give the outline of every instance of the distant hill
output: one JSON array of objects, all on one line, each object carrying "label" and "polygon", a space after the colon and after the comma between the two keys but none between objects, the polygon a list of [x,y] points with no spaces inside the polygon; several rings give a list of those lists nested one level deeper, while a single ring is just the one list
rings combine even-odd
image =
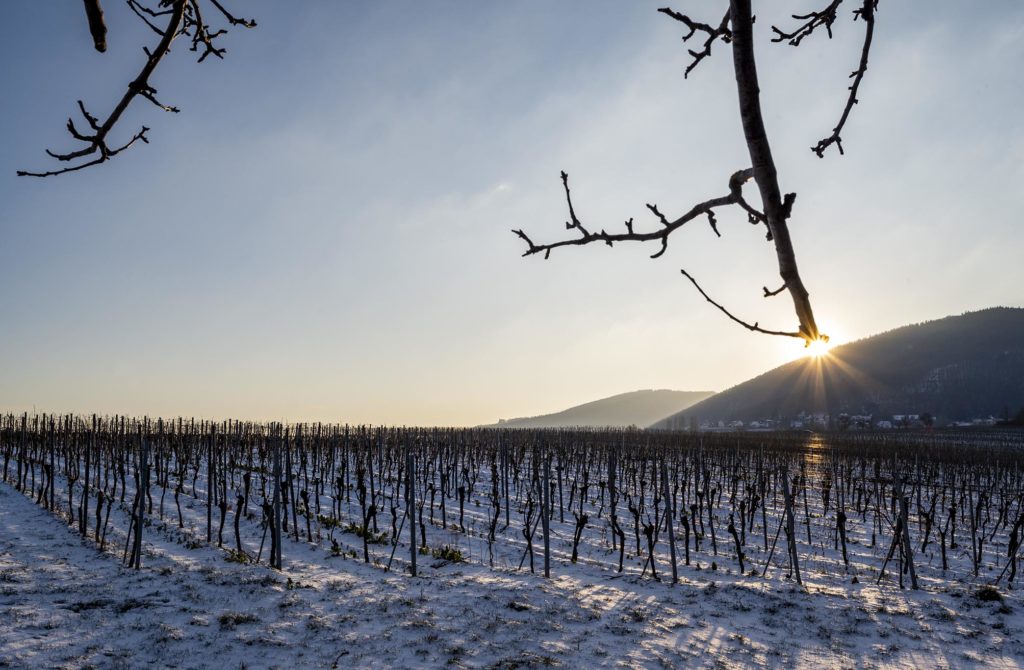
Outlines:
[{"label": "distant hill", "polygon": [[657,421],[687,408],[694,404],[711,396],[712,392],[691,392],[668,390],[642,390],[621,394],[573,407],[560,412],[540,416],[502,420],[494,426],[513,428],[603,427],[648,426]]},{"label": "distant hill", "polygon": [[1011,417],[1024,405],[1024,308],[993,308],[900,328],[836,347],[826,357],[794,361],[720,393],[651,427],[683,427],[695,417],[697,421],[787,419],[803,412],[873,414],[876,420],[896,414],[932,414],[938,422],[1002,415],[1007,408]]}]

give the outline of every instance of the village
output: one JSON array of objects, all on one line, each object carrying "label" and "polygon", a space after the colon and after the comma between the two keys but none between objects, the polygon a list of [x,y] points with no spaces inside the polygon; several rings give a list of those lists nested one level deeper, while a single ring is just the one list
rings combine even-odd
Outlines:
[{"label": "village", "polygon": [[814,412],[804,411],[789,419],[778,419],[764,418],[747,421],[737,420],[728,421],[720,420],[716,422],[706,421],[699,422],[699,430],[704,431],[729,432],[734,431],[836,430],[840,431],[897,430],[924,430],[936,427],[955,428],[989,428],[1008,422],[993,416],[972,418],[967,420],[950,421],[939,424],[930,412],[884,415],[859,414]]}]

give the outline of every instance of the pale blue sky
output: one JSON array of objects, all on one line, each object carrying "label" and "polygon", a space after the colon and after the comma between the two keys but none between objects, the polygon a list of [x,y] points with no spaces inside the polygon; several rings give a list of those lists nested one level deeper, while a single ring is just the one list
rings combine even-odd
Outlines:
[{"label": "pale blue sky", "polygon": [[[563,235],[566,215],[558,170],[570,172],[579,216],[593,228],[612,228],[628,217],[652,226],[643,204],[656,201],[669,216],[724,191],[729,173],[746,166],[727,48],[721,48],[685,81],[680,27],[645,1],[240,2],[230,3],[260,26],[226,35],[227,60],[196,64],[182,41],[152,78],[164,101],[183,108],[175,117],[136,101],[118,134],[150,125],[152,141],[99,168],[44,181],[16,178],[15,169],[50,168],[43,148],[69,148],[63,125],[79,97],[104,116],[141,65],[140,46],[153,40],[120,2],[106,1],[110,52],[94,53],[79,4],[11,0],[1,28],[0,158],[0,410],[110,412],[420,424],[474,424],[549,411],[635,388],[723,389],[801,354],[800,343],[749,334],[714,311],[677,273],[684,266],[715,296],[751,320],[786,329],[796,326],[788,298],[761,299],[760,286],[777,284],[773,250],[740,215],[721,216],[722,240],[700,224],[676,234],[665,257],[651,262],[648,247],[577,248],[526,260],[510,229],[524,227],[538,242]],[[819,160],[807,149],[834,126],[859,52],[860,24],[843,17],[831,42],[817,34],[798,49],[769,43],[767,33],[780,3],[762,1],[756,28],[766,116],[784,190],[798,192],[791,231],[821,327],[844,341],[924,319],[996,305],[1024,305],[1021,213],[1024,209],[1024,4],[1017,2],[881,2],[871,69],[843,140],[848,154]],[[690,3],[676,7],[717,19],[725,3]]]}]

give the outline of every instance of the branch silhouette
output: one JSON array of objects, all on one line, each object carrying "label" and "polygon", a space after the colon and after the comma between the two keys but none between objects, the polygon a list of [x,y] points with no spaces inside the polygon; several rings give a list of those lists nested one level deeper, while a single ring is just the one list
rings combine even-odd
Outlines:
[{"label": "branch silhouette", "polygon": [[727,11],[717,27],[713,27],[705,23],[694,21],[689,17],[666,7],[656,10],[682,23],[689,28],[689,32],[681,38],[685,42],[689,40],[699,31],[705,33],[707,37],[701,50],[688,50],[693,60],[684,72],[684,78],[688,78],[689,73],[695,69],[703,59],[711,56],[711,48],[715,41],[720,39],[727,44],[731,41],[732,35],[729,28],[730,12]]},{"label": "branch silhouette", "polygon": [[107,31],[104,19],[104,15],[99,0],[84,0],[85,9],[91,35],[93,39],[95,49],[99,52],[106,52],[106,35]]},{"label": "branch silhouette", "polygon": [[565,225],[567,230],[578,230],[581,236],[548,243],[536,244],[521,228],[511,231],[528,244],[523,257],[541,253],[548,259],[552,250],[560,247],[584,245],[600,241],[612,247],[615,242],[636,241],[640,242],[659,241],[662,247],[650,257],[657,258],[665,253],[670,235],[687,223],[701,216],[706,216],[713,231],[720,237],[714,209],[741,204],[760,217],[764,217],[747,204],[742,195],[742,185],[752,177],[753,171],[748,168],[734,173],[729,180],[729,194],[709,199],[695,205],[676,219],[670,221],[654,203],[645,205],[661,224],[660,228],[647,232],[636,232],[632,218],[625,222],[626,233],[610,233],[603,229],[598,232],[590,232],[577,217],[568,184],[568,174],[563,171],[561,175],[570,216]]},{"label": "branch silhouette", "polygon": [[777,34],[771,41],[776,42],[786,41],[793,46],[799,46],[803,39],[814,33],[817,28],[824,26],[829,38],[832,39],[832,25],[837,19],[838,8],[845,0],[833,0],[824,9],[801,15],[797,14],[792,15],[793,19],[805,22],[792,32],[786,32],[773,25],[771,30]]},{"label": "branch silhouette", "polygon": [[[771,330],[765,329],[760,327],[758,322],[750,323],[735,316],[725,307],[711,298],[704,290],[692,275],[684,269],[680,271],[693,285],[704,298],[708,302],[717,308],[730,319],[735,322],[752,331],[769,335],[782,336],[796,338],[805,338],[803,332],[791,332]],[[822,338],[827,341],[827,335]]]},{"label": "branch silhouette", "polygon": [[854,11],[854,20],[861,18],[865,25],[864,39],[858,68],[852,72],[850,76],[853,80],[849,90],[848,98],[838,123],[833,130],[832,134],[818,142],[811,150],[823,159],[825,150],[834,143],[840,154],[844,154],[841,137],[841,133],[848,120],[854,105],[858,103],[857,93],[867,70],[875,23],[875,11],[877,10],[878,0],[864,0],[861,8]]},{"label": "branch silhouette", "polygon": [[[873,36],[878,0],[862,0],[861,7],[852,12],[854,22],[861,18],[865,25],[864,37],[858,67],[850,75],[853,81],[849,88],[847,100],[837,124],[830,135],[820,140],[811,150],[820,157],[824,158],[824,152],[834,144],[842,156],[844,152],[841,137],[841,133],[848,120],[854,105],[858,103],[857,93],[867,70]],[[839,8],[845,0],[833,0],[821,10],[801,15],[795,13],[791,18],[804,22],[788,33],[776,26],[771,27],[776,36],[772,41],[777,43],[786,42],[793,46],[799,46],[803,40],[811,35],[820,27],[824,27],[830,40],[833,36],[832,27],[837,19]]]},{"label": "branch silhouette", "polygon": [[[202,51],[197,62],[201,62],[212,54],[222,59],[226,49],[215,46],[215,40],[226,33],[226,29],[213,30],[202,18],[201,0],[160,0],[155,9],[137,0],[127,0],[128,7],[160,38],[154,49],[143,48],[147,58],[139,73],[128,85],[127,89],[108,116],[102,122],[88,110],[81,99],[77,101],[79,112],[90,130],[82,132],[71,117],[65,126],[72,138],[85,144],[82,148],[61,153],[47,149],[46,154],[62,163],[74,163],[63,168],[39,171],[18,170],[17,176],[50,177],[77,171],[106,162],[139,142],[148,143],[147,133],[151,130],[145,125],[121,145],[110,145],[109,136],[130,104],[138,97],[146,99],[165,112],[178,113],[177,107],[161,103],[156,96],[157,90],[150,82],[150,78],[164,57],[169,53],[172,42],[180,35],[191,37],[191,51]],[[85,0],[86,13],[95,48],[102,52],[106,50],[106,29],[99,0]],[[217,0],[209,0],[229,24],[251,28],[256,26],[255,21],[233,17]],[[165,18],[167,22],[161,29],[156,22]]]},{"label": "branch silhouette", "polygon": [[[739,318],[722,304],[714,300],[687,270],[682,272],[705,299],[733,321],[754,332],[770,335],[801,338],[808,344],[829,338],[818,329],[806,287],[801,277],[788,226],[796,196],[795,192],[783,195],[764,122],[760,99],[760,89],[753,46],[753,15],[750,0],[728,0],[728,10],[717,25],[701,22],[667,7],[657,10],[688,28],[682,40],[687,42],[699,34],[704,37],[702,49],[688,49],[691,60],[684,73],[684,79],[712,53],[712,46],[718,41],[731,45],[737,95],[743,135],[750,157],[751,167],[734,173],[729,181],[729,194],[700,202],[672,221],[654,203],[646,206],[660,224],[659,229],[643,232],[636,231],[633,218],[625,222],[626,232],[589,231],[578,218],[570,192],[567,172],[561,174],[570,216],[565,228],[579,235],[552,242],[537,243],[522,229],[512,230],[527,246],[524,256],[541,254],[548,259],[553,249],[602,242],[610,246],[623,241],[658,241],[661,248],[650,257],[658,258],[666,252],[670,235],[687,223],[705,215],[714,233],[720,236],[715,212],[725,207],[738,206],[745,212],[750,223],[766,227],[766,240],[774,244],[782,284],[775,291],[762,286],[764,298],[789,292],[799,325],[796,331],[771,330]],[[850,75],[853,79],[842,114],[831,135],[821,140],[812,150],[821,157],[832,144],[843,154],[841,134],[858,99],[859,87],[867,70],[878,0],[862,0],[862,6],[853,12],[854,20],[862,19],[866,26],[859,67]],[[799,23],[790,32],[773,25],[774,42],[787,42],[796,47],[821,28],[830,36],[843,0],[831,0],[823,9],[791,16]],[[761,209],[755,209],[743,195],[743,183],[754,180],[759,192]]]}]

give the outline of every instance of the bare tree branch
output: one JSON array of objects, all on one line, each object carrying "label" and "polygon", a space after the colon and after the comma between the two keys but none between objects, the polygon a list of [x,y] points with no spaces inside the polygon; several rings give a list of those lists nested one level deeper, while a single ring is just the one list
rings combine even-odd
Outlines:
[{"label": "bare tree branch", "polygon": [[[18,172],[18,176],[29,176],[44,177],[61,175],[69,172],[73,172],[97,165],[106,161],[132,146],[135,142],[140,141],[148,144],[148,140],[145,134],[150,130],[148,127],[143,126],[128,142],[117,148],[105,148],[96,159],[70,167],[58,170],[39,173],[28,173]],[[60,160],[64,160],[62,157],[51,152],[47,151],[48,154]]]},{"label": "bare tree branch", "polygon": [[82,157],[98,154],[96,158],[83,164],[53,171],[40,172],[18,171],[18,176],[48,177],[75,171],[104,162],[132,145],[137,140],[147,141],[145,137],[146,128],[135,135],[132,140],[115,151],[107,145],[107,136],[132,100],[139,95],[154,94],[155,90],[148,83],[149,77],[169,49],[171,43],[176,36],[183,17],[186,0],[176,0],[172,6],[171,16],[155,51],[151,53],[139,75],[129,84],[128,89],[114,109],[102,125],[86,111],[84,104],[79,100],[79,108],[95,133],[88,135],[84,135],[76,131],[72,120],[68,119],[68,129],[74,138],[89,144],[84,148],[76,151],[60,154],[47,150],[48,154],[60,161],[71,161]]},{"label": "bare tree branch", "polygon": [[[589,232],[575,213],[566,172],[561,174],[570,216],[565,228],[579,231],[579,237],[538,245],[522,229],[512,231],[528,245],[524,256],[542,253],[546,259],[555,248],[601,242],[610,246],[619,241],[659,241],[661,246],[651,257],[656,258],[665,253],[670,235],[681,226],[700,216],[706,216],[713,231],[719,236],[715,209],[736,204],[745,212],[750,224],[765,224],[767,240],[774,244],[782,286],[774,291],[762,287],[766,298],[788,291],[800,326],[796,331],[767,330],[738,318],[709,296],[690,274],[683,271],[705,299],[734,321],[755,332],[805,339],[807,343],[829,339],[819,331],[806,289],[801,278],[788,228],[796,193],[782,194],[761,108],[760,90],[753,46],[753,15],[750,0],[729,0],[729,10],[717,27],[695,21],[683,14],[664,8],[657,10],[689,28],[682,40],[687,41],[699,32],[706,36],[703,49],[688,51],[693,59],[686,71],[686,75],[711,54],[711,46],[718,40],[731,44],[742,129],[752,167],[735,172],[729,180],[729,194],[699,203],[673,222],[654,204],[647,204],[648,209],[660,223],[659,229],[648,232],[636,232],[632,219],[626,221],[626,233]],[[787,39],[795,46],[822,25],[831,37],[831,28],[842,0],[831,0],[824,10],[794,17],[805,22],[790,34],[774,27],[778,42]],[[857,88],[866,66],[874,10],[878,0],[863,0],[864,6],[858,13],[869,23],[861,69],[851,88],[851,100],[855,101]],[[758,187],[762,209],[758,210],[743,197],[742,186],[752,178]],[[839,134],[848,115],[851,102],[837,127],[834,140],[824,144],[839,143]]]},{"label": "bare tree branch", "polygon": [[830,40],[832,36],[832,24],[836,21],[838,8],[845,0],[833,0],[824,9],[801,15],[796,14],[792,15],[794,19],[805,22],[792,32],[787,33],[773,25],[772,30],[776,33],[776,37],[771,40],[774,42],[786,41],[793,46],[799,46],[803,39],[811,35],[819,27],[824,26]]},{"label": "bare tree branch", "polygon": [[154,32],[159,35],[163,35],[163,30],[150,21],[148,17],[154,17],[168,14],[170,10],[166,11],[157,12],[142,5],[136,0],[127,0],[128,7]]},{"label": "bare tree branch", "polygon": [[765,221],[775,248],[780,275],[793,301],[794,310],[800,323],[799,332],[808,342],[824,338],[818,329],[807,291],[801,278],[787,223],[795,200],[795,194],[782,195],[776,168],[764,123],[760,100],[760,89],[753,45],[753,18],[750,0],[731,0],[732,47],[735,76],[742,128],[753,168],[754,180],[760,192]]},{"label": "bare tree branch", "polygon": [[228,31],[223,29],[210,33],[209,26],[204,23],[199,4],[197,0],[189,0],[187,16],[194,24],[194,29],[192,35],[192,43],[190,50],[194,52],[202,45],[205,49],[198,59],[198,62],[202,62],[211,54],[222,59],[226,49],[215,47],[213,40]]},{"label": "bare tree branch", "polygon": [[106,39],[107,29],[105,25],[103,12],[99,0],[84,0],[85,10],[91,35],[94,42],[94,48],[101,53],[106,51]]},{"label": "bare tree branch", "polygon": [[[88,111],[82,101],[78,101],[79,110],[92,132],[80,132],[71,118],[65,126],[73,139],[86,144],[83,148],[63,153],[46,150],[48,155],[62,162],[69,162],[88,157],[88,161],[60,169],[43,171],[17,171],[18,176],[48,177],[73,172],[105,162],[140,141],[148,143],[146,135],[150,128],[143,127],[121,146],[113,147],[108,143],[110,133],[135,97],[142,97],[166,112],[177,113],[179,108],[160,102],[156,97],[157,91],[149,82],[151,75],[170,49],[171,44],[178,35],[191,36],[191,51],[203,50],[198,60],[202,62],[210,54],[222,58],[226,50],[215,45],[214,40],[228,31],[224,29],[213,30],[203,20],[200,4],[201,0],[159,0],[158,9],[154,9],[137,0],[127,0],[127,7],[161,38],[152,51],[144,47],[147,59],[137,77],[132,81],[111,113],[102,123]],[[98,0],[85,0],[87,14],[97,49],[101,50],[98,29],[102,28],[103,45],[105,49],[105,28]],[[232,25],[255,27],[255,21],[233,17],[217,0],[209,0]],[[162,29],[154,22],[166,18],[168,23]]]},{"label": "bare tree branch", "polygon": [[[806,339],[805,335],[801,332],[791,332],[770,330],[761,328],[757,322],[751,324],[735,316],[719,303],[714,300],[708,295],[694,278],[685,270],[679,271],[688,279],[706,300],[717,308],[730,319],[751,331],[769,335],[781,336]],[[822,338],[827,341],[827,337]]]},{"label": "bare tree branch", "polygon": [[255,20],[238,18],[235,17],[225,9],[223,5],[217,0],[210,0],[211,2],[229,22],[232,25],[239,25],[248,28],[254,28],[258,25]]},{"label": "bare tree branch", "polygon": [[690,32],[681,38],[685,42],[692,38],[698,31],[705,33],[707,37],[701,50],[688,50],[693,60],[684,72],[684,78],[688,77],[689,73],[704,59],[711,55],[711,48],[715,41],[719,39],[728,44],[732,38],[732,34],[729,28],[730,14],[727,10],[717,28],[704,23],[693,21],[687,16],[666,7],[656,10],[686,25]]},{"label": "bare tree branch", "polygon": [[602,242],[610,246],[615,242],[630,241],[661,241],[661,249],[650,258],[658,258],[666,252],[668,236],[690,221],[701,216],[707,216],[711,227],[717,236],[721,236],[717,228],[714,209],[739,204],[742,199],[742,185],[751,178],[753,172],[749,169],[734,172],[729,181],[730,195],[713,198],[695,205],[683,215],[671,221],[653,204],[645,205],[661,223],[661,229],[649,232],[638,232],[634,230],[632,218],[625,222],[626,233],[609,233],[603,230],[597,233],[592,233],[586,229],[576,215],[568,183],[568,175],[563,171],[561,175],[571,219],[565,223],[567,230],[577,229],[580,233],[579,237],[543,244],[537,244],[520,229],[511,231],[527,243],[527,249],[522,256],[528,256],[543,252],[546,259],[552,250],[559,247],[584,245],[595,242]]},{"label": "bare tree branch", "polygon": [[858,102],[857,95],[859,87],[867,70],[870,51],[873,35],[878,0],[864,0],[861,8],[854,11],[854,20],[861,17],[865,24],[865,32],[860,61],[857,69],[852,72],[850,76],[853,80],[847,101],[839,121],[833,130],[832,134],[818,142],[811,150],[822,158],[826,149],[834,143],[842,156],[843,152],[841,133],[849,117],[853,107]]},{"label": "bare tree branch", "polygon": [[589,236],[588,232],[582,225],[575,213],[568,184],[568,174],[563,170],[560,174],[564,189],[571,221],[565,223],[568,230],[575,228],[585,237]]}]

